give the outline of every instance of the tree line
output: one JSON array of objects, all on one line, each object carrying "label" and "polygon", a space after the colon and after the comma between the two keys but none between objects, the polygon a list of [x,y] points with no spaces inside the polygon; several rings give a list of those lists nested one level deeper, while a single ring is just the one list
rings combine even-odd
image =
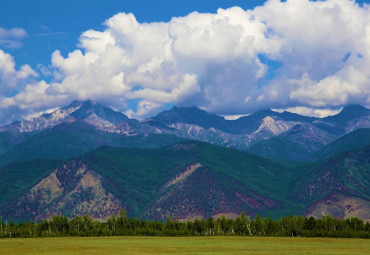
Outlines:
[{"label": "tree line", "polygon": [[175,221],[168,217],[165,222],[144,220],[133,218],[128,218],[125,210],[121,210],[119,216],[113,215],[105,222],[93,221],[89,215],[77,216],[71,219],[64,216],[58,215],[52,217],[48,220],[29,222],[10,223],[1,221],[0,216],[0,238],[16,238],[47,237],[70,236],[127,236],[131,235],[140,236],[213,236],[217,235],[238,236],[257,236],[320,237],[370,238],[370,222],[364,223],[360,218],[351,218],[343,220],[327,216],[317,219],[312,217],[294,216],[283,217],[278,220],[257,216],[253,218],[247,217],[244,212],[240,216],[235,219],[227,219],[224,217],[216,219],[212,218],[203,220],[183,221]]}]

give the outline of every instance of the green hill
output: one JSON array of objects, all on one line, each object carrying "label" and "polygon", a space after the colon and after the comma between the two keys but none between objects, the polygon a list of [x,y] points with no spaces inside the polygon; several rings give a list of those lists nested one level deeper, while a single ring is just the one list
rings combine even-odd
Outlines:
[{"label": "green hill", "polygon": [[298,202],[302,202],[305,206],[303,212],[309,215],[320,216],[327,214],[337,217],[347,217],[354,216],[362,218],[370,221],[370,144],[367,145],[355,150],[341,153],[322,162],[316,163],[307,167],[303,172],[304,173],[301,177],[295,184],[291,198]]},{"label": "green hill", "polygon": [[308,155],[320,149],[337,137],[328,133],[315,127],[315,126],[306,123],[295,126],[286,132],[278,136],[273,137],[267,140],[263,140],[251,146],[247,151],[254,154],[265,156],[278,159],[301,161],[308,161],[307,158]]},{"label": "green hill", "polygon": [[21,142],[26,138],[28,134],[16,133],[8,131],[0,131],[0,155],[2,154],[11,148],[15,145]]},{"label": "green hill", "polygon": [[319,150],[306,157],[312,161],[324,159],[346,151],[354,150],[363,146],[370,143],[370,128],[361,128],[341,137]]},{"label": "green hill", "polygon": [[[297,173],[292,170],[293,165],[284,165],[280,163],[239,151],[197,142],[186,142],[154,150],[114,148],[101,148],[85,155],[82,160],[98,173],[103,176],[108,190],[115,194],[123,201],[132,201],[131,207],[136,216],[147,209],[145,215],[152,216],[152,212],[146,208],[154,201],[160,201],[166,208],[161,208],[171,215],[171,208],[184,206],[179,190],[188,193],[187,202],[200,203],[197,209],[202,216],[208,217],[218,213],[224,213],[234,210],[237,214],[243,210],[249,212],[267,210],[273,212],[280,207],[284,209],[287,201],[283,198],[287,196],[287,189],[290,180]],[[198,169],[182,180],[171,186],[165,186],[172,180],[186,171],[189,167],[196,164],[201,165]],[[214,196],[213,201],[204,201],[198,200],[203,196]],[[219,203],[224,203],[228,209],[224,211]],[[210,205],[206,203],[216,203],[213,209],[209,209]],[[203,193],[194,188],[201,188]],[[161,213],[161,218],[167,217]],[[208,186],[211,190],[203,189]],[[186,213],[180,215],[186,217]],[[248,205],[248,200],[252,201]],[[257,205],[252,205],[254,201]]]},{"label": "green hill", "polygon": [[59,166],[63,162],[59,160],[47,159],[36,159],[31,161],[26,161],[14,162],[0,167],[0,204],[3,208],[5,204],[11,203],[11,201],[30,189],[35,185],[43,178],[50,174],[51,170]]},{"label": "green hill", "polygon": [[[157,149],[102,147],[65,163],[62,167],[56,169],[49,166],[43,166],[50,175],[41,180],[39,175],[29,179],[30,183],[39,183],[30,190],[28,186],[18,190],[17,194],[23,193],[6,210],[2,209],[1,214],[9,218],[24,219],[32,218],[33,214],[23,208],[28,208],[37,216],[60,208],[56,212],[72,216],[81,212],[72,209],[72,205],[64,201],[71,201],[74,196],[75,207],[85,199],[93,199],[105,193],[104,197],[112,197],[112,201],[120,201],[127,210],[130,216],[154,219],[164,219],[169,215],[176,219],[199,217],[207,217],[226,214],[240,214],[243,210],[249,215],[256,214],[279,216],[296,210],[298,206],[288,201],[288,189],[291,185],[291,180],[296,178],[298,172],[293,170],[296,165],[269,160],[243,152],[199,142],[184,142]],[[31,199],[35,192],[41,196],[36,200]],[[93,184],[87,188],[80,189],[75,187]],[[8,197],[15,197],[8,192],[2,195]],[[92,190],[99,190],[96,194]],[[8,170],[12,171],[7,164]],[[0,181],[11,181],[6,179]],[[98,204],[103,202],[99,200]]]},{"label": "green hill", "polygon": [[9,164],[0,168],[0,182],[8,185],[1,190],[0,212],[6,219],[29,220],[36,216],[41,219],[56,214],[61,214],[71,217],[88,213],[97,219],[103,219],[125,207],[130,217],[135,217],[164,220],[168,215],[175,219],[189,219],[239,215],[243,211],[250,216],[257,215],[279,217],[293,214],[320,215],[328,211],[337,217],[359,216],[364,219],[369,219],[370,199],[370,145],[350,152],[346,152],[321,162],[306,164],[273,160],[236,150],[193,141],[188,141],[154,149],[101,147],[83,155],[67,161],[34,160],[30,162],[20,162]]}]

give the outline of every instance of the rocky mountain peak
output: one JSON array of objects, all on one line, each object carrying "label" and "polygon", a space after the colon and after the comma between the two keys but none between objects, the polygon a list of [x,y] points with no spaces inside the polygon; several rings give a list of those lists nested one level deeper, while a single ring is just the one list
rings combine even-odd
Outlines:
[{"label": "rocky mountain peak", "polygon": [[110,128],[115,125],[130,120],[127,116],[120,112],[116,112],[110,108],[94,102],[92,100],[80,101],[75,100],[65,107],[59,108],[49,113],[45,113],[28,121],[13,122],[12,124],[4,126],[1,129],[5,131],[24,132],[38,131],[47,128],[53,127],[62,123],[69,122],[74,119],[82,120],[100,129]]},{"label": "rocky mountain peak", "polygon": [[61,108],[63,109],[78,108],[82,105],[84,101],[81,101],[75,100],[73,101],[68,105]]},{"label": "rocky mountain peak", "polygon": [[266,116],[271,116],[275,115],[276,112],[275,112],[270,109],[263,109],[261,110],[260,110],[253,114],[254,115],[259,116],[263,116],[268,117]]},{"label": "rocky mountain peak", "polygon": [[321,120],[332,125],[335,125],[339,127],[344,128],[347,130],[353,130],[357,128],[369,126],[368,125],[370,122],[370,109],[368,109],[360,105],[349,105],[345,107],[344,107],[341,112],[335,115],[324,118]]},{"label": "rocky mountain peak", "polygon": [[370,115],[370,109],[368,109],[360,105],[346,105],[342,110],[337,116],[349,116],[347,115],[362,117],[362,116],[366,116]]},{"label": "rocky mountain peak", "polygon": [[116,124],[129,120],[129,118],[125,115],[123,113],[114,111],[110,108],[104,106],[100,104],[94,102],[90,100],[89,100],[82,102],[81,107],[80,107],[70,115],[73,117],[83,120],[88,118],[93,115],[95,115],[103,121],[106,121],[112,124]]},{"label": "rocky mountain peak", "polygon": [[157,116],[153,117],[153,120],[166,125],[170,125],[179,123],[188,124],[193,124],[207,129],[213,127],[219,130],[223,131],[227,129],[225,126],[226,120],[222,117],[217,115],[211,114],[195,106],[191,107],[177,107],[175,106],[169,110],[164,111],[158,114]]}]

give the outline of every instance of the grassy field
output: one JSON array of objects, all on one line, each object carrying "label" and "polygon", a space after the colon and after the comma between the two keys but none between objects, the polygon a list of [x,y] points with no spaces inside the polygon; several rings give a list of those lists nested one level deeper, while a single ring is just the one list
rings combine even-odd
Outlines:
[{"label": "grassy field", "polygon": [[262,237],[152,237],[103,237],[99,238],[91,237],[83,238],[74,237],[70,238],[52,238],[20,239],[0,239],[0,254],[110,254],[239,254],[337,254],[369,254],[370,248],[370,240],[356,239],[307,238],[284,238]]}]

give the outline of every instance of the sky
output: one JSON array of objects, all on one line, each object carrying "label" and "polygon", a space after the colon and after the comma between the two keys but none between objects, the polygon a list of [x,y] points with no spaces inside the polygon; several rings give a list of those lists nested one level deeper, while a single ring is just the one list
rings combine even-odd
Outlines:
[{"label": "sky", "polygon": [[142,119],[174,106],[197,106],[212,113],[223,115],[242,115],[268,108],[321,117],[336,113],[347,104],[359,104],[370,108],[370,7],[367,1],[333,0],[322,1],[294,0],[281,1],[277,0],[260,1],[254,0],[154,0],[117,1],[111,0],[0,0],[0,123],[8,123],[15,120],[26,119],[46,111],[69,104],[73,100],[91,99],[125,113],[130,117]]}]

